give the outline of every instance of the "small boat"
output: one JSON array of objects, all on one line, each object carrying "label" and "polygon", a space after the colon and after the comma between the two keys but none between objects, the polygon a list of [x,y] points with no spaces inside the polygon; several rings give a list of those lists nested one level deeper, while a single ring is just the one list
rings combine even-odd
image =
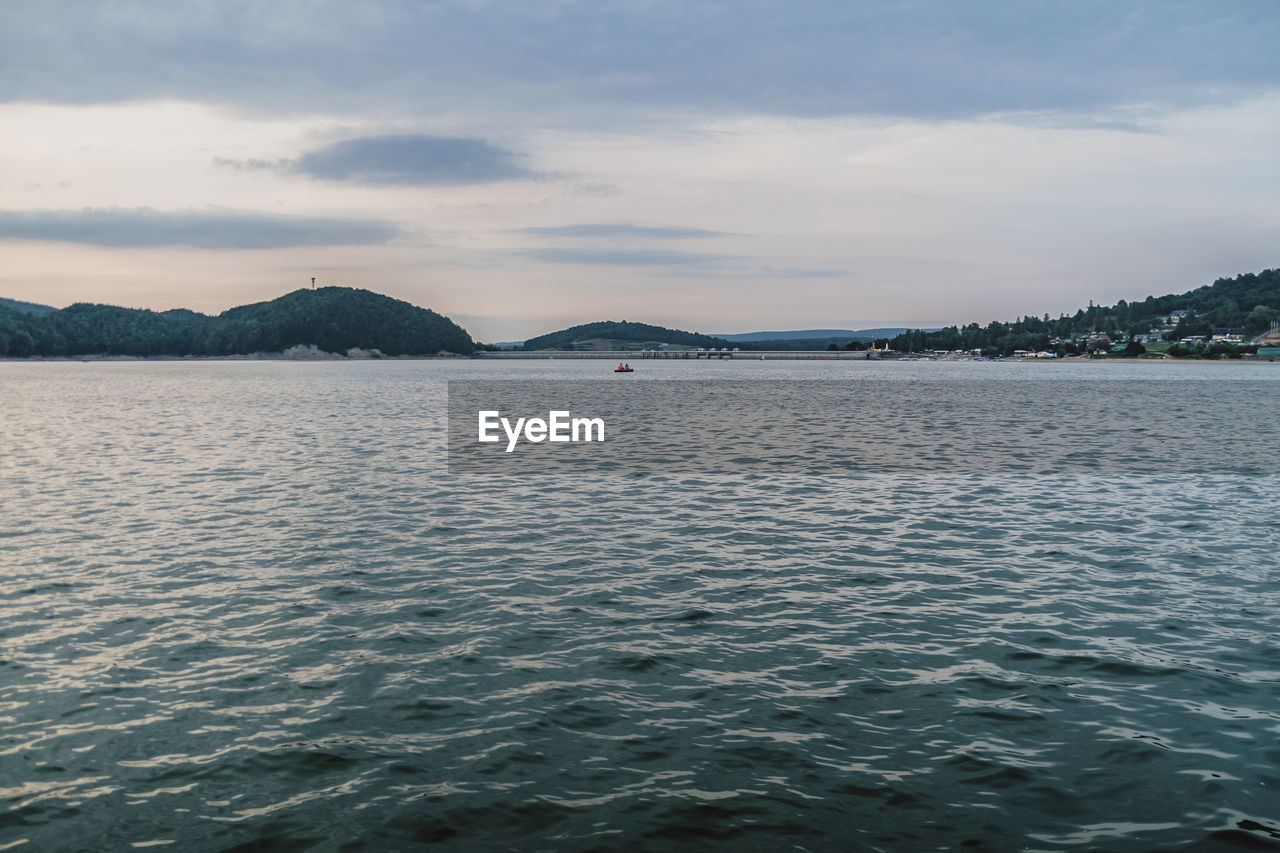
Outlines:
[{"label": "small boat", "polygon": [[621,366],[614,369],[614,373],[627,373],[634,372],[634,369],[629,367],[621,367]]}]

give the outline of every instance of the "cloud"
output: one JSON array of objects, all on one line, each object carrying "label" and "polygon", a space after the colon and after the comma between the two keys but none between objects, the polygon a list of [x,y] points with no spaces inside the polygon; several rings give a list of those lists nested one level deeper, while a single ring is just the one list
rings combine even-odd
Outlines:
[{"label": "cloud", "polygon": [[1035,111],[1066,115],[1096,114],[1133,104],[1183,106],[1236,101],[1280,88],[1280,64],[1274,61],[1280,18],[1274,0],[1235,0],[1231,3],[1091,0],[1035,4],[1020,0],[915,0],[899,3],[671,0],[624,4],[554,0],[525,4],[399,0],[156,4],[150,0],[118,0],[109,4],[47,0],[0,4],[0,101],[101,102],[167,97],[280,111],[433,117],[446,114],[573,117],[581,122],[610,123],[620,115],[685,109],[704,116],[766,113],[791,116],[880,115],[946,118]]},{"label": "cloud", "polygon": [[[322,179],[368,183],[408,185],[460,185],[532,178],[536,175],[521,164],[517,154],[474,138],[415,135],[389,135],[345,140],[305,154],[285,164],[290,170]],[[271,165],[262,161],[249,161],[245,164],[251,168]]]},{"label": "cloud", "polygon": [[0,239],[54,241],[114,247],[146,247],[181,246],[208,249],[267,249],[299,246],[368,245],[388,242],[402,233],[396,225],[378,220],[276,215],[230,210],[194,211],[162,211],[149,208],[88,208],[79,210],[0,211]]},{"label": "cloud", "polygon": [[785,268],[774,270],[768,270],[764,277],[794,279],[840,278],[851,275],[851,271],[839,269],[797,268]]},{"label": "cloud", "polygon": [[586,237],[661,239],[701,239],[726,236],[726,232],[684,227],[660,227],[619,224],[577,224],[560,226],[532,227],[519,229],[520,232],[537,236],[560,237]]},{"label": "cloud", "polygon": [[286,159],[276,160],[269,160],[257,158],[243,159],[238,160],[221,157],[213,157],[213,165],[222,168],[230,168],[241,172],[245,171],[277,169],[285,169],[290,167],[292,161]]},{"label": "cloud", "polygon": [[663,266],[690,266],[701,267],[736,260],[736,256],[710,253],[699,253],[660,249],[600,249],[578,248],[535,248],[516,253],[548,263],[646,267]]},{"label": "cloud", "polygon": [[852,271],[839,269],[803,268],[781,268],[737,266],[727,268],[672,272],[665,273],[663,277],[677,277],[711,279],[766,279],[771,280],[845,278],[853,275]]}]

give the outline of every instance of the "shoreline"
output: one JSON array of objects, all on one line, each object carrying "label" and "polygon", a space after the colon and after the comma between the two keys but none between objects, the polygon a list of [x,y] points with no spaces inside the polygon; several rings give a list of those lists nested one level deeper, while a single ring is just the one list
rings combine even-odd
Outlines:
[{"label": "shoreline", "polygon": [[0,363],[9,362],[25,363],[42,362],[58,363],[67,362],[199,362],[254,361],[321,362],[340,362],[446,360],[471,359],[473,356],[463,354],[361,357],[351,357],[334,354],[307,356],[295,356],[280,354],[245,354],[239,355],[205,356],[197,355],[175,356],[166,355],[156,356],[102,355],[12,357],[0,355]]},{"label": "shoreline", "polygon": [[[978,362],[974,360],[941,358],[925,359],[911,357],[870,359],[818,351],[776,351],[753,354],[739,353],[736,357],[714,358],[636,358],[637,353],[525,353],[492,358],[492,353],[463,354],[378,356],[350,357],[337,354],[311,355],[288,355],[281,353],[264,353],[212,356],[193,355],[177,356],[166,355],[150,356],[111,355],[0,357],[0,363],[175,362],[214,362],[237,361],[292,362],[450,361],[463,359],[495,362],[544,361],[633,360],[640,364],[655,362],[688,362],[828,361],[893,363],[898,361],[952,363]],[[1215,359],[1183,357],[1144,358],[1140,357],[1114,357],[1100,358],[1071,356],[1055,359],[1021,358],[1001,358],[998,363],[1058,365],[1074,364],[1161,365],[1194,364],[1280,364],[1276,358]]]}]

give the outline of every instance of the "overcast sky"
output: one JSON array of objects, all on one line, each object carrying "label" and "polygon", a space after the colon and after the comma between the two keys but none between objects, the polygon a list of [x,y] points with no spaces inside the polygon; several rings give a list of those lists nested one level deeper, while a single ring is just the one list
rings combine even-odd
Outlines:
[{"label": "overcast sky", "polygon": [[578,322],[624,318],[711,332],[984,322],[1190,289],[1222,276],[1280,266],[1280,2],[1166,0],[815,2],[640,0],[633,2],[327,2],[227,0],[105,3],[11,0],[0,5],[0,295],[59,306],[82,301],[215,312],[319,282],[369,288],[449,314],[480,340],[518,340]]}]

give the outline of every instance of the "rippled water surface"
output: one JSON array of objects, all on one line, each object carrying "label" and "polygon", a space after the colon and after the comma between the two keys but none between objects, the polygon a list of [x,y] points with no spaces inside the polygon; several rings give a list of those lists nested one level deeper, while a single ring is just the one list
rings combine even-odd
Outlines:
[{"label": "rippled water surface", "polygon": [[[1225,850],[1280,846],[1280,477],[1117,472],[1055,476],[981,474],[450,478],[443,457],[447,378],[597,378],[597,362],[420,362],[0,363],[0,850],[226,849],[319,850]],[[1272,366],[736,363],[646,365],[652,376],[887,381],[930,379],[1280,380]],[[1277,412],[1241,407],[1239,429]]]}]

